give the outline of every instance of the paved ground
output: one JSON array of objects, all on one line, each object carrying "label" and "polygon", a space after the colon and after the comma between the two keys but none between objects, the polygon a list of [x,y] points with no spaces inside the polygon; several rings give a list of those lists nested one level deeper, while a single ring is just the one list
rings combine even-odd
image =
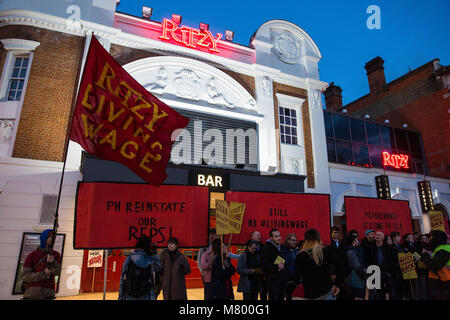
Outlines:
[{"label": "paved ground", "polygon": [[[56,300],[103,300],[103,292],[98,293],[83,293],[76,296],[60,297]],[[203,300],[204,293],[203,292],[203,288],[199,288],[197,289],[188,289],[187,292],[188,296],[188,300]],[[106,300],[118,300],[118,292],[106,292]],[[234,290],[235,300],[242,300],[242,293],[239,293],[236,291],[237,287],[233,287]],[[158,300],[163,300],[162,293],[158,296]]]}]

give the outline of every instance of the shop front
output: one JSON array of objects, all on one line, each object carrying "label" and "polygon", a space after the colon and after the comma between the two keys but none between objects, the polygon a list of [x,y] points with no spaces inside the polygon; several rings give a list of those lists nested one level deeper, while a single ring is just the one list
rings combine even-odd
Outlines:
[{"label": "shop front", "polygon": [[[280,224],[276,225],[281,215],[286,214],[286,209],[276,214],[269,209],[284,208],[285,204],[279,202],[286,196],[296,197],[304,195],[304,176],[285,174],[264,175],[255,170],[212,168],[208,166],[179,165],[169,164],[167,169],[168,177],[158,192],[166,199],[167,203],[184,203],[188,209],[191,201],[194,206],[196,225],[189,225],[184,221],[177,231],[177,218],[172,217],[166,224],[171,229],[164,236],[156,231],[152,233],[152,227],[144,228],[143,233],[152,236],[159,249],[164,248],[168,237],[173,236],[179,239],[181,249],[188,259],[192,271],[186,280],[188,288],[203,287],[197,263],[198,249],[208,245],[208,229],[216,227],[215,200],[231,200],[239,192],[251,194],[258,203],[263,199],[270,199],[271,204],[253,209],[251,205],[247,206],[246,215],[252,217],[244,221],[245,237],[249,229],[260,230],[262,224],[254,225],[248,222],[259,216],[264,217],[264,211],[268,211],[267,221],[271,220],[273,225],[268,224],[264,231],[277,227],[283,230]],[[78,189],[75,228],[83,226],[83,231],[75,230],[75,249],[84,249],[81,285],[81,292],[103,291],[104,266],[96,267],[88,266],[89,249],[108,249],[104,252],[108,254],[107,291],[117,291],[123,262],[132,249],[136,239],[140,232],[125,230],[122,237],[119,230],[114,236],[114,226],[107,225],[107,222],[92,222],[92,233],[87,225],[80,222],[87,220],[82,214],[89,211],[90,203],[97,203],[100,207],[93,207],[98,219],[107,221],[109,213],[121,210],[129,214],[137,214],[146,210],[146,204],[159,197],[155,195],[157,188],[146,184],[128,168],[116,162],[102,160],[84,152],[82,164],[83,179]],[[292,227],[286,223],[286,232],[292,230],[306,230],[308,223],[294,217]],[[243,249],[242,245],[248,240],[235,235],[230,251],[238,253]],[[104,231],[113,242],[101,242],[103,237],[91,242],[85,238]],[[183,199],[183,191],[195,188],[196,197]],[[329,198],[325,195],[325,217],[329,227]],[[194,234],[199,238],[196,246],[192,246],[192,241],[185,242],[185,238]],[[80,186],[96,187],[95,191],[84,192]],[[103,203],[106,208],[104,219],[99,217]],[[120,247],[123,238],[127,238],[126,247]],[[133,201],[128,201],[127,192],[133,194]],[[88,192],[95,192],[95,198],[89,199]],[[233,283],[237,285],[238,277],[237,273],[233,278]],[[154,191],[140,193],[143,187]],[[204,192],[206,188],[206,196],[199,197],[198,192]],[[141,217],[154,217],[149,214]],[[162,218],[156,218],[157,224]],[[318,221],[310,225],[319,225]],[[120,239],[117,244],[113,241]],[[115,198],[110,195],[117,194]],[[93,242],[95,247],[89,245]],[[233,260],[235,267],[237,261]]]}]

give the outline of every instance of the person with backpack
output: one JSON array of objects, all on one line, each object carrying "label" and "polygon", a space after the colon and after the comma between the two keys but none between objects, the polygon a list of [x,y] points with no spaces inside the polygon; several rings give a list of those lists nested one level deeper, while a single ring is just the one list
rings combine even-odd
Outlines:
[{"label": "person with backpack", "polygon": [[156,295],[154,289],[154,274],[161,271],[161,264],[158,255],[152,254],[152,246],[151,239],[147,236],[143,235],[138,240],[134,250],[126,259],[123,265],[120,282],[119,295],[118,300],[156,300]]},{"label": "person with backpack", "polygon": [[52,243],[53,229],[47,229],[41,233],[40,240],[40,246],[34,251],[29,254],[26,259],[21,274],[25,289],[23,299],[55,299],[55,276],[59,275],[61,271],[61,255],[51,247]]},{"label": "person with backpack", "polygon": [[191,273],[191,269],[187,259],[178,249],[178,239],[173,237],[168,240],[167,250],[166,248],[161,252],[160,256],[162,267],[162,288],[164,300],[187,300],[187,293],[185,281],[185,276]]}]

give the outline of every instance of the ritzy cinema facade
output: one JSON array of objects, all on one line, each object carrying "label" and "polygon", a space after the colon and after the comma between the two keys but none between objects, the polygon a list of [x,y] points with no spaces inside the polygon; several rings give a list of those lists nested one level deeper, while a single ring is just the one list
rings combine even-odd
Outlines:
[{"label": "ritzy cinema facade", "polygon": [[[98,205],[92,190],[123,190],[121,199],[105,199],[105,210],[123,210],[127,213],[146,214],[156,208],[166,215],[164,225],[157,226],[149,215],[137,220],[139,225],[127,227],[128,241],[139,234],[138,227],[145,233],[151,232],[162,248],[168,236],[176,236],[191,264],[192,273],[187,280],[189,288],[202,286],[196,262],[198,247],[206,246],[208,228],[215,227],[215,199],[247,203],[241,235],[233,235],[231,244],[242,245],[252,229],[260,230],[264,239],[271,228],[279,228],[284,236],[289,231],[297,232],[300,239],[307,228],[318,228],[328,244],[330,227],[336,224],[350,228],[356,217],[343,206],[356,197],[361,201],[373,201],[378,195],[375,176],[389,175],[393,197],[395,202],[401,213],[390,212],[391,228],[402,226],[402,231],[430,232],[429,215],[422,210],[417,181],[429,180],[435,204],[439,203],[445,216],[450,209],[449,181],[425,176],[417,173],[349,165],[330,160],[322,98],[322,92],[327,84],[319,79],[318,64],[322,56],[316,44],[304,30],[288,21],[270,20],[259,27],[246,47],[232,42],[232,32],[215,33],[207,23],[196,26],[184,25],[181,16],[175,14],[160,21],[120,13],[115,1],[75,2],[68,8],[65,1],[4,1],[0,17],[0,71],[0,192],[1,228],[0,239],[0,299],[20,299],[20,269],[26,252],[35,245],[36,234],[52,226],[63,162],[66,166],[59,210],[59,243],[64,258],[57,296],[64,296],[103,290],[104,260],[94,257],[105,249],[108,256],[107,291],[118,291],[121,266],[132,245],[106,244],[91,246],[88,238],[79,243],[81,231],[86,238],[105,229],[93,220],[84,225],[83,211]],[[83,151],[78,144],[70,141],[66,158],[64,147],[69,135],[71,113],[92,35],[96,37],[117,62],[148,91],[191,121],[186,128],[178,132],[162,189],[168,191],[157,201],[143,189],[148,187],[143,180],[122,164],[97,158]],[[184,230],[185,234],[200,234],[195,245],[183,245],[183,224],[166,218],[169,213],[188,214],[204,219],[194,229]],[[361,208],[361,203],[351,203],[350,208]]]}]

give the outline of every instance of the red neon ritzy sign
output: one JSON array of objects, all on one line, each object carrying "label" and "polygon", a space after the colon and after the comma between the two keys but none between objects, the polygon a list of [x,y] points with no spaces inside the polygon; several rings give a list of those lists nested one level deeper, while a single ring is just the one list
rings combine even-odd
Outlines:
[{"label": "red neon ritzy sign", "polygon": [[218,33],[215,39],[209,30],[200,30],[184,26],[180,27],[178,24],[171,20],[167,19],[163,19],[163,28],[162,35],[158,37],[165,40],[173,40],[175,43],[183,45],[187,47],[196,49],[200,47],[208,48],[210,52],[214,52],[218,53],[217,44],[220,39],[221,39],[222,35]]},{"label": "red neon ritzy sign", "polygon": [[384,151],[383,153],[382,151],[383,159],[383,165],[386,166],[390,166],[398,169],[402,168],[409,169],[408,161],[409,157],[408,155],[400,154],[401,155],[392,154],[392,155],[388,152]]}]

